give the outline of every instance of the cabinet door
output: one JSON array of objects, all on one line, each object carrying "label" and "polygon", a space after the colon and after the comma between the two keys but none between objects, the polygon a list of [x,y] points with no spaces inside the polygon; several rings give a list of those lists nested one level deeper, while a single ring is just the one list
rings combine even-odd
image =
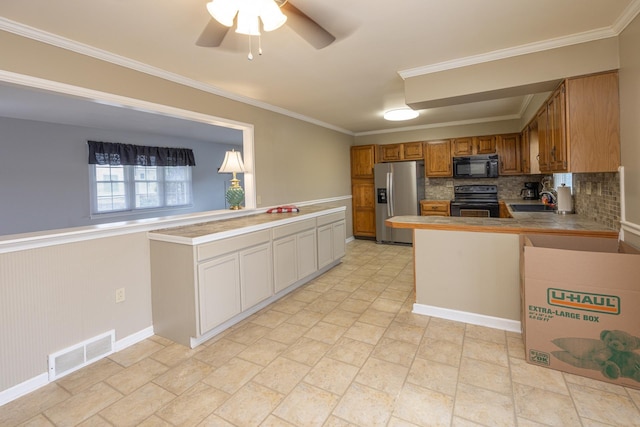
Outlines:
[{"label": "cabinet door", "polygon": [[567,158],[566,120],[565,111],[566,100],[565,99],[565,86],[563,83],[558,90],[553,95],[548,104],[548,126],[550,167],[551,171],[556,172],[566,171],[568,167]]},{"label": "cabinet door", "polygon": [[198,280],[200,331],[201,335],[241,312],[240,271],[238,254],[234,253],[229,255],[209,260],[198,265]]},{"label": "cabinet door", "polygon": [[522,131],[520,139],[520,169],[523,174],[528,174],[531,172],[530,163],[530,135],[531,131],[530,126],[526,126],[524,130]]},{"label": "cabinet door", "polygon": [[423,142],[414,142],[410,143],[403,143],[403,151],[404,155],[403,156],[404,160],[421,160],[424,158],[423,149]]},{"label": "cabinet door", "polygon": [[361,179],[365,178],[372,179],[374,178],[374,167],[376,156],[375,157],[376,145],[364,145],[362,146],[351,146],[351,177]]},{"label": "cabinet door", "polygon": [[427,177],[436,177],[440,176],[444,177],[452,175],[451,142],[447,140],[445,141],[434,141],[428,142],[425,146],[426,151],[425,172]]},{"label": "cabinet door", "polygon": [[318,268],[317,265],[317,252],[316,229],[310,229],[310,230],[299,233],[296,236],[297,261],[298,271],[298,280],[316,272]]},{"label": "cabinet door", "polygon": [[403,144],[388,144],[379,146],[380,150],[380,161],[384,162],[395,161],[403,160]]},{"label": "cabinet door", "polygon": [[332,224],[328,224],[317,228],[318,264],[318,268],[320,269],[334,261],[333,250],[333,237]]},{"label": "cabinet door", "polygon": [[332,224],[333,251],[333,260],[336,260],[345,256],[346,254],[346,224],[344,220]]},{"label": "cabinet door", "polygon": [[474,137],[474,154],[492,154],[496,152],[496,136],[481,136],[479,137]]},{"label": "cabinet door", "polygon": [[373,181],[353,181],[352,186],[353,220],[354,236],[363,237],[375,237],[376,233],[375,216],[375,187]]},{"label": "cabinet door", "polygon": [[520,134],[510,134],[508,135],[500,135],[498,138],[498,149],[500,165],[499,166],[499,171],[500,175],[514,175],[521,174],[521,167],[520,162],[521,158],[520,149]]},{"label": "cabinet door", "polygon": [[550,171],[549,150],[549,138],[547,114],[547,107],[545,104],[538,113],[537,116],[538,140],[538,159],[540,172],[546,172]]},{"label": "cabinet door", "polygon": [[463,138],[457,138],[452,141],[452,156],[466,156],[474,154],[473,145],[473,137],[465,137]]},{"label": "cabinet door", "polygon": [[241,292],[242,310],[245,310],[270,297],[274,294],[271,267],[272,265],[271,242],[244,250],[239,253],[240,265],[240,276]]},{"label": "cabinet door", "polygon": [[279,239],[273,241],[273,257],[274,279],[275,291],[276,293],[282,290],[296,282],[298,278],[296,247],[296,235],[292,235]]}]

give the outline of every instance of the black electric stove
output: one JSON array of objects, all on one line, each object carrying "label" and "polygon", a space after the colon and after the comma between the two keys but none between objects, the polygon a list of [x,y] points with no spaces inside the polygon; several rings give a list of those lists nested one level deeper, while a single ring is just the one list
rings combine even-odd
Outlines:
[{"label": "black electric stove", "polygon": [[476,217],[499,217],[499,212],[498,191],[496,185],[460,185],[454,187],[454,198],[451,203],[451,216]]}]

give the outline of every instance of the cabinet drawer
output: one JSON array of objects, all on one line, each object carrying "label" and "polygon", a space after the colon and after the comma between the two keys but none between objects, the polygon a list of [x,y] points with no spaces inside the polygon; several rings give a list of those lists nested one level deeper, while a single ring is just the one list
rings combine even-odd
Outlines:
[{"label": "cabinet drawer", "polygon": [[270,230],[263,230],[234,237],[200,245],[197,248],[197,260],[200,261],[243,249],[270,241]]},{"label": "cabinet drawer", "polygon": [[273,228],[272,233],[273,239],[276,239],[301,232],[311,228],[316,228],[316,222],[315,217],[311,219],[305,220]]},{"label": "cabinet drawer", "polygon": [[421,211],[421,215],[439,215],[446,216],[450,215],[450,203],[447,201],[421,201],[420,203]]},{"label": "cabinet drawer", "polygon": [[336,212],[336,213],[325,215],[318,217],[317,218],[317,225],[318,227],[345,219],[345,217],[344,212]]}]

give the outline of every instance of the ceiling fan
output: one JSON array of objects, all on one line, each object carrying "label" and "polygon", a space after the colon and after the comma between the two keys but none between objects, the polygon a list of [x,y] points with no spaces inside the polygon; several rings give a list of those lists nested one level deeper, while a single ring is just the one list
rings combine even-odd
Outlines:
[{"label": "ceiling fan", "polygon": [[[280,8],[286,17],[286,24],[299,35],[316,49],[322,49],[328,46],[337,39],[330,33],[310,17],[297,8],[289,0],[273,0]],[[217,47],[221,45],[231,26],[225,26],[212,17],[200,35],[196,43],[197,46],[206,47]]]}]

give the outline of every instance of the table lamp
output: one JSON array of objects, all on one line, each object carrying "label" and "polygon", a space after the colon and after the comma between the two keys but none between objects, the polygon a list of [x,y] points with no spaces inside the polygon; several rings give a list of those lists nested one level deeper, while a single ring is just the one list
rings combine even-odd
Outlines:
[{"label": "table lamp", "polygon": [[231,186],[226,191],[226,198],[231,210],[236,210],[241,209],[241,204],[244,200],[244,191],[239,184],[240,180],[236,178],[236,173],[241,173],[245,172],[243,163],[241,153],[234,150],[226,152],[224,160],[221,166],[218,170],[218,173],[232,173],[233,177],[231,181]]}]

